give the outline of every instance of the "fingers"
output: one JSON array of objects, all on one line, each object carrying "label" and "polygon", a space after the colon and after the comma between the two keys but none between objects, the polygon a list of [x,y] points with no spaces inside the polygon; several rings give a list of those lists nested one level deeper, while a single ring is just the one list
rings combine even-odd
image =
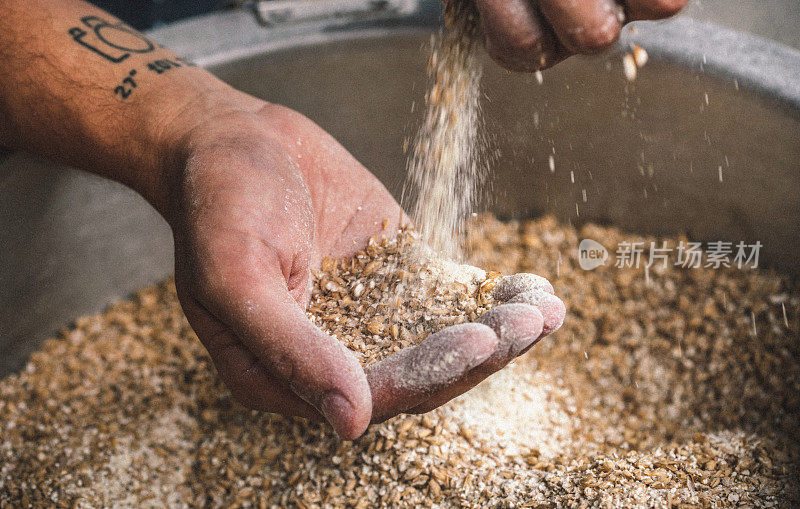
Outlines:
[{"label": "fingers", "polygon": [[688,0],[626,0],[627,10],[629,20],[661,19],[675,15],[688,4]]},{"label": "fingers", "polygon": [[551,284],[547,279],[537,275],[529,273],[519,273],[512,275],[502,277],[498,283],[494,290],[494,297],[500,301],[507,301],[519,294],[528,291],[537,290],[541,290],[554,295],[554,290]]},{"label": "fingers", "polygon": [[628,20],[661,19],[674,15],[687,5],[688,0],[628,0],[624,2],[612,0],[475,0],[481,16],[488,53],[501,65],[509,70],[529,72],[550,67],[572,54],[592,54],[601,52],[613,46],[619,38],[626,16]]},{"label": "fingers", "polygon": [[480,13],[487,51],[491,57],[508,70],[530,72],[551,66],[568,56],[568,52],[559,41],[534,5],[530,0],[475,0]]},{"label": "fingers", "polygon": [[559,40],[566,48],[575,53],[587,54],[598,53],[609,48],[615,44],[619,37],[623,20],[621,7],[613,0],[566,1],[562,0],[539,0],[539,6],[545,16],[552,26]]},{"label": "fingers", "polygon": [[439,391],[424,402],[411,410],[412,413],[424,413],[438,407],[469,390],[487,377],[506,366],[510,362],[528,350],[540,340],[558,329],[563,323],[566,311],[564,303],[554,295],[552,285],[543,277],[527,273],[520,273],[502,278],[494,290],[494,297],[504,303],[484,313],[478,321],[491,327],[499,337],[499,343],[495,353],[486,361],[472,370],[456,383]]},{"label": "fingers", "polygon": [[516,304],[527,304],[536,308],[541,312],[543,319],[543,324],[542,335],[545,336],[554,332],[560,328],[563,323],[566,312],[566,307],[562,300],[551,294],[539,289],[535,289],[521,293],[509,300],[507,305]]},{"label": "fingers", "polygon": [[[244,368],[250,380],[273,380],[322,414],[343,439],[353,439],[361,435],[369,424],[372,413],[371,397],[365,374],[358,361],[342,343],[323,332],[308,320],[303,310],[289,292],[283,275],[263,268],[256,273],[245,270],[230,271],[225,276],[217,275],[205,283],[206,302],[214,303],[206,307],[219,321],[229,326],[232,338],[222,334],[201,338],[212,355],[230,355],[232,360],[219,360],[220,366],[240,373],[251,359],[231,345],[239,344],[245,352],[250,352],[261,367]],[[266,392],[253,397],[268,400],[272,397],[277,398],[270,404],[276,407],[297,401],[287,397]],[[230,382],[245,384],[240,374]]]},{"label": "fingers", "polygon": [[452,326],[433,334],[415,347],[402,350],[367,368],[367,377],[372,393],[373,422],[380,422],[420,404],[433,394],[451,385],[492,356],[498,348],[499,338],[491,328],[482,324],[471,323]]},{"label": "fingers", "polygon": [[236,337],[226,327],[198,305],[184,305],[185,313],[192,326],[207,348],[221,378],[235,399],[248,408],[291,416],[298,416],[316,420],[321,418],[320,413],[293,393],[286,384],[277,379],[269,373],[253,354],[244,348]]},{"label": "fingers", "polygon": [[503,277],[494,289],[494,298],[509,304],[528,304],[536,308],[541,312],[543,319],[542,337],[551,334],[560,328],[565,318],[566,308],[562,300],[555,296],[553,287],[548,280],[538,275],[527,273],[520,273]]},{"label": "fingers", "polygon": [[478,323],[450,327],[432,336],[415,348],[400,351],[366,370],[373,397],[373,422],[380,422],[401,412],[425,413],[464,393],[529,349],[542,338],[558,329],[563,323],[566,311],[564,303],[553,294],[553,287],[546,279],[536,275],[523,273],[502,278],[494,289],[494,296],[505,303],[489,310],[478,319]]},{"label": "fingers", "polygon": [[489,310],[478,318],[478,322],[486,325],[493,329],[500,339],[500,343],[494,355],[487,360],[485,364],[492,369],[499,369],[512,360],[522,351],[541,337],[544,322],[542,314],[536,307],[522,303],[514,303],[501,305]]},{"label": "fingers", "polygon": [[468,373],[456,383],[437,392],[421,404],[413,409],[412,413],[423,413],[433,409],[468,391],[487,377],[503,368],[542,337],[543,319],[541,312],[533,306],[526,304],[515,303],[501,305],[486,312],[477,321],[488,326],[497,334],[499,341],[494,353],[485,361]]},{"label": "fingers", "polygon": [[321,412],[343,439],[353,439],[359,436],[366,430],[372,413],[370,393],[364,372],[356,358],[336,339],[324,333],[307,319],[302,309],[285,289],[273,288],[279,295],[265,295],[250,317],[251,321],[239,322],[242,329],[239,334],[245,344],[270,370],[278,378],[287,382],[294,393]]}]

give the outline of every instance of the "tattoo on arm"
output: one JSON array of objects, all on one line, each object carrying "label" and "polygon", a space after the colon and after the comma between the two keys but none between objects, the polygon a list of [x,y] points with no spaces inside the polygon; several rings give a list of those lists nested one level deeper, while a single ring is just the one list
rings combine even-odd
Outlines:
[{"label": "tattoo on arm", "polygon": [[111,23],[96,16],[87,16],[80,19],[90,31],[80,27],[70,28],[69,33],[75,41],[109,61],[113,63],[119,63],[125,60],[133,53],[148,53],[156,50],[156,45],[141,34],[132,29],[127,27],[122,22]]},{"label": "tattoo on arm", "polygon": [[[133,54],[147,54],[155,51],[160,47],[143,35],[120,22],[113,23],[96,16],[86,16],[80,19],[85,27],[79,26],[70,28],[68,32],[74,41],[113,64],[118,64],[126,60]],[[182,58],[157,59],[146,64],[146,68],[156,74],[162,74],[169,70],[186,66],[191,67],[197,65],[192,62]],[[138,73],[136,69],[131,69],[126,77],[113,89],[113,93],[123,100],[129,98],[137,86],[134,76]]]},{"label": "tattoo on arm", "polygon": [[137,85],[133,78],[137,72],[134,68],[129,73],[127,77],[123,79],[121,84],[114,88],[114,93],[119,96],[124,100],[128,98],[132,94],[133,90]]},{"label": "tattoo on arm", "polygon": [[191,67],[197,65],[186,59],[178,57],[174,59],[161,59],[153,61],[147,64],[148,69],[158,74],[162,74],[168,70],[187,66]]},{"label": "tattoo on arm", "polygon": [[[157,74],[162,74],[170,69],[174,69],[186,66],[192,67],[197,65],[192,62],[182,58],[177,58],[173,59],[161,59],[152,61],[146,64],[147,69]],[[122,99],[127,99],[132,93],[137,86],[136,82],[133,78],[137,73],[137,69],[131,69],[127,77],[123,79],[121,84],[114,89],[114,93]]]}]

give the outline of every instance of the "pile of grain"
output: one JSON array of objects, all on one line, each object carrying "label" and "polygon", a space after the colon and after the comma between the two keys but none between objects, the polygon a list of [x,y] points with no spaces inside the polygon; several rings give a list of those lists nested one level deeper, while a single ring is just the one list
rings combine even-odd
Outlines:
[{"label": "pile of grain", "polygon": [[[548,219],[503,223],[489,217],[478,220],[467,245],[472,264],[505,273],[532,272],[549,277],[570,311],[563,328],[504,371],[456,401],[424,416],[402,416],[372,428],[356,442],[339,442],[329,427],[245,410],[236,404],[217,380],[212,365],[181,314],[171,281],[140,291],[132,301],[119,303],[103,314],[82,318],[35,354],[23,372],[0,382],[0,508],[53,503],[62,506],[136,505],[327,506],[439,506],[635,505],[665,507],[682,504],[784,506],[799,504],[798,483],[800,399],[800,287],[768,272],[754,270],[653,268],[648,281],[642,269],[603,267],[589,273],[580,269],[576,257],[579,238],[590,237],[611,246],[623,241],[647,241],[613,229],[587,225],[580,231]],[[391,328],[378,334],[355,331],[367,343],[392,335]],[[332,331],[338,324],[317,319],[320,326]],[[330,260],[320,277],[334,273]]]},{"label": "pile of grain", "polygon": [[451,325],[474,321],[494,304],[492,290],[499,279],[500,273],[487,273],[480,268],[439,259],[420,264],[410,253],[417,253],[418,235],[405,229],[394,239],[373,239],[365,249],[351,258],[341,260],[323,259],[320,271],[314,271],[312,291],[307,313],[312,321],[345,343],[347,347],[354,351],[363,365],[368,366],[399,350],[419,343],[429,335]]}]

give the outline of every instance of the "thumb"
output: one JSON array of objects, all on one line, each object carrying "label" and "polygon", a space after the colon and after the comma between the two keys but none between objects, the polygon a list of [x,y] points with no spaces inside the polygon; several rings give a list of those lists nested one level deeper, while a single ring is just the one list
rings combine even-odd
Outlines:
[{"label": "thumb", "polygon": [[337,339],[325,333],[313,324],[288,289],[282,274],[265,281],[263,277],[257,278],[257,283],[241,281],[242,285],[225,285],[248,289],[237,297],[226,298],[221,310],[231,328],[245,345],[276,378],[285,382],[296,395],[320,411],[342,439],[354,439],[363,434],[370,422],[372,411],[372,400],[365,373],[355,356]]}]

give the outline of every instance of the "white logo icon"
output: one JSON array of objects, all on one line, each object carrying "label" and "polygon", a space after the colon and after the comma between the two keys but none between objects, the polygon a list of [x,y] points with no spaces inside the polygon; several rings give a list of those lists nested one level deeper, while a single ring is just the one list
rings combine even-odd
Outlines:
[{"label": "white logo icon", "polygon": [[603,245],[596,241],[591,239],[582,239],[578,248],[578,257],[580,267],[585,270],[592,270],[605,264],[609,257],[609,253]]}]

